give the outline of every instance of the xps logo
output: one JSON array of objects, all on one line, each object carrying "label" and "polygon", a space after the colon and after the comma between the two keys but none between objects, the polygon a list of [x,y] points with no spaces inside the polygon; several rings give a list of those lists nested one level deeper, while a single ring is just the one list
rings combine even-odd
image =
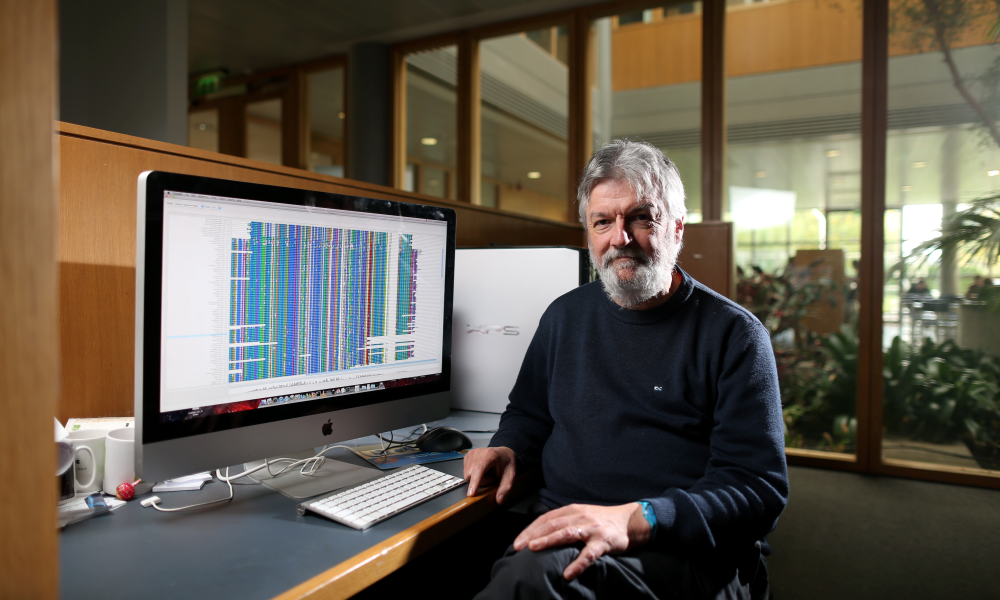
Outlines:
[{"label": "xps logo", "polygon": [[466,333],[478,333],[486,335],[492,332],[498,332],[504,335],[516,336],[519,335],[518,326],[483,325],[472,326],[468,324]]}]

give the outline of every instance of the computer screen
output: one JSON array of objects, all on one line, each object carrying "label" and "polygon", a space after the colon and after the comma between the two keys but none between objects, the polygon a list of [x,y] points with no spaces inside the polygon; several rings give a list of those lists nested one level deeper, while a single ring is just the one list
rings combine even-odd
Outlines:
[{"label": "computer screen", "polygon": [[[202,452],[214,434],[225,434],[226,443],[247,444],[235,431],[248,429],[246,437],[272,437],[272,443],[256,441],[253,451],[302,449],[316,443],[368,434],[425,420],[398,402],[447,391],[450,374],[451,307],[455,217],[450,209],[198,177],[152,172],[140,179],[140,216],[137,258],[137,434],[142,436],[144,470],[149,470],[155,444],[195,438]],[[352,422],[351,409],[368,408],[362,423]],[[223,462],[235,455],[226,449],[216,457]],[[298,434],[288,423],[302,419]],[[184,456],[174,445],[165,453]],[[442,417],[438,400],[432,416]],[[381,417],[370,407],[384,405]],[[271,432],[266,425],[282,423]]]}]

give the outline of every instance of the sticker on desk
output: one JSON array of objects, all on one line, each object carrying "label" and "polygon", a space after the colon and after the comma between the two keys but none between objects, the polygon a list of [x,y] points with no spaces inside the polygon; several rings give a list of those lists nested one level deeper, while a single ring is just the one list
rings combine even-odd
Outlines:
[{"label": "sticker on desk", "polygon": [[381,445],[360,446],[351,449],[354,453],[381,469],[392,469],[417,464],[423,464],[457,459],[461,459],[467,451],[439,452],[426,452],[410,446],[397,447],[383,450]]}]

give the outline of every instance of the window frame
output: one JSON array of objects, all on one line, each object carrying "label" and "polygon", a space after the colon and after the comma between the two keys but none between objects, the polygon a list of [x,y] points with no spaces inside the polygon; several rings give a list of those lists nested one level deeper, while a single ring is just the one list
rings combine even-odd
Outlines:
[{"label": "window frame", "polygon": [[[999,489],[1000,473],[921,463],[917,465],[882,460],[882,305],[885,269],[883,264],[886,166],[889,35],[889,5],[883,0],[862,0],[861,256],[858,267],[859,339],[857,406],[857,448],[853,455],[786,447],[788,464]],[[391,178],[393,186],[402,189],[405,178],[406,81],[405,56],[412,52],[450,45],[458,46],[459,64],[457,102],[458,162],[456,176],[458,202],[481,205],[479,43],[484,39],[547,27],[566,26],[568,30],[569,103],[568,110],[568,174],[565,221],[576,222],[575,189],[578,177],[592,153],[590,84],[594,75],[594,41],[589,30],[596,19],[653,8],[654,23],[662,18],[668,8],[688,2],[652,2],[648,0],[619,0],[397,43],[390,47],[393,89]],[[727,8],[725,0],[702,0],[701,180],[703,221],[710,222],[722,219],[726,160],[725,33]],[[283,90],[191,102],[190,112],[215,108],[219,110],[220,150],[238,148],[240,140],[224,134],[224,124],[243,114],[247,103],[280,96],[283,103],[283,147],[283,163],[302,169],[307,150],[308,107],[303,107],[307,73],[337,67],[347,70],[346,56],[336,56],[249,76],[226,78],[225,85],[260,85],[268,80],[289,82]]]}]

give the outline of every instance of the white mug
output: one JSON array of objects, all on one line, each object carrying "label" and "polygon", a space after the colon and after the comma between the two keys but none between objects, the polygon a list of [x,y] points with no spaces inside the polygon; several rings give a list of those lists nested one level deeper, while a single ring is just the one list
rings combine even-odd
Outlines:
[{"label": "white mug", "polygon": [[[81,461],[75,457],[80,453],[88,455],[90,462],[94,462],[94,454],[90,447],[83,446],[76,448],[70,446],[74,458],[63,472],[57,475],[59,494],[58,500],[60,504],[70,501],[76,497],[76,495],[95,485],[95,473],[91,470],[87,483],[81,484],[77,479],[76,465]],[[68,446],[70,444],[63,442]]]},{"label": "white mug", "polygon": [[103,486],[104,493],[115,494],[117,486],[125,482],[134,483],[134,428],[125,428],[113,430],[107,433],[105,441],[106,453]]},{"label": "white mug", "polygon": [[[84,447],[90,448],[92,455],[76,456],[75,462],[77,483],[80,484],[77,491],[90,493],[98,491],[103,483],[106,448],[105,442],[106,438],[106,432],[101,430],[71,430],[63,441],[71,444],[74,450]],[[92,481],[90,485],[82,485],[82,482],[88,478]],[[92,472],[94,477],[89,477]]]}]

